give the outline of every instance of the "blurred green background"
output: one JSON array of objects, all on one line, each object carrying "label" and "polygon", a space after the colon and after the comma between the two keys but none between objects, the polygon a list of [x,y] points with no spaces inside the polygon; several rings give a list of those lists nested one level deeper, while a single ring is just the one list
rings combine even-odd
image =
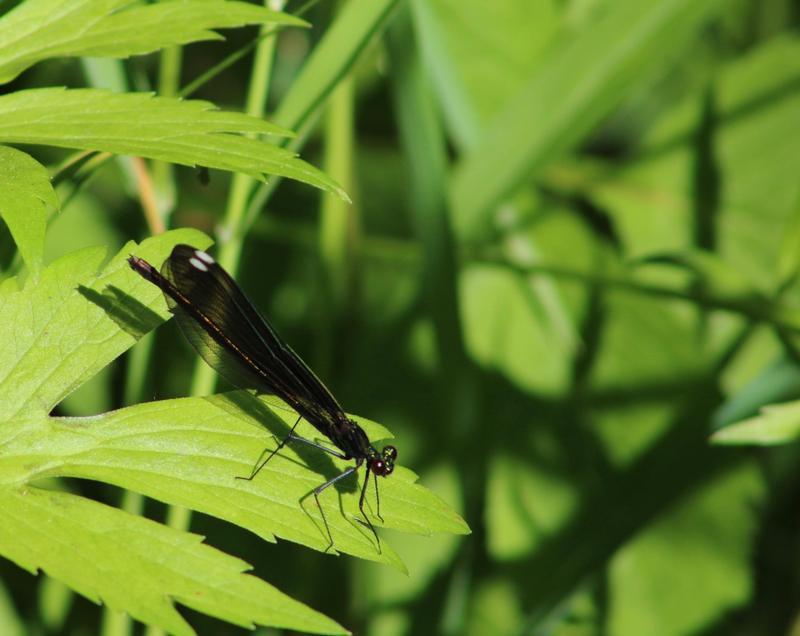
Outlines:
[{"label": "blurred green background", "polygon": [[[256,574],[360,634],[767,635],[800,633],[800,473],[796,443],[764,448],[713,445],[713,431],[757,413],[763,405],[800,398],[798,270],[800,246],[800,6],[792,0],[701,2],[412,0],[385,4],[391,10],[304,133],[303,157],[339,180],[355,201],[351,206],[296,182],[282,182],[245,236],[237,277],[250,296],[349,411],[383,423],[395,433],[401,461],[466,517],[472,535],[419,537],[383,532],[409,565],[409,577],[378,565],[316,553],[288,543],[266,544],[242,529],[196,514],[190,526],[216,546],[253,563]],[[148,233],[129,159],[107,163],[71,200],[48,230],[48,261],[86,245],[107,245],[111,253]],[[37,633],[96,634],[101,616],[92,603],[4,563],[0,613],[17,614]],[[232,175],[213,171],[206,186],[192,170],[151,165],[159,208],[170,227],[195,226],[222,240]],[[35,66],[6,89],[65,84],[155,90],[165,86],[163,53],[124,60],[58,60]],[[277,108],[310,54],[349,4],[320,2],[304,14],[314,27],[278,35],[266,117]],[[157,330],[142,399],[188,395],[197,359],[170,323]],[[131,354],[63,402],[60,414],[97,414],[123,405]],[[177,86],[181,87],[257,36],[254,27],[225,31],[226,41],[184,47]],[[252,56],[246,56],[193,94],[229,110],[243,110],[251,87]],[[237,628],[194,613],[189,618],[201,634],[245,633]],[[77,483],[73,486],[113,503],[120,497],[112,488]],[[36,147],[36,157],[52,165],[65,154]],[[163,520],[163,505],[147,501],[144,514]]]}]

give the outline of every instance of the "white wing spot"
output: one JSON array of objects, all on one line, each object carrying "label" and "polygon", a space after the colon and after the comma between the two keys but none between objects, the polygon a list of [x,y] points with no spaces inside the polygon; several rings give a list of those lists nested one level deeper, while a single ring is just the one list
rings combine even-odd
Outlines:
[{"label": "white wing spot", "polygon": [[207,264],[214,264],[214,259],[208,254],[200,250],[195,250],[195,257],[201,261]]},{"label": "white wing spot", "polygon": [[200,260],[194,257],[189,258],[189,262],[194,268],[203,272],[209,272],[208,268],[206,264]]}]

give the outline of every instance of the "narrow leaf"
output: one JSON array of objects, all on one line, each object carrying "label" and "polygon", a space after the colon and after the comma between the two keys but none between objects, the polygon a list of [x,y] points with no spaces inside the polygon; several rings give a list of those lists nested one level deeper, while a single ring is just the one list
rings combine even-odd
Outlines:
[{"label": "narrow leaf", "polygon": [[358,56],[375,35],[383,28],[392,9],[398,4],[398,0],[352,0],[343,5],[337,17],[309,58],[276,112],[274,121],[293,129],[298,129],[325,99],[345,74],[349,72]]}]

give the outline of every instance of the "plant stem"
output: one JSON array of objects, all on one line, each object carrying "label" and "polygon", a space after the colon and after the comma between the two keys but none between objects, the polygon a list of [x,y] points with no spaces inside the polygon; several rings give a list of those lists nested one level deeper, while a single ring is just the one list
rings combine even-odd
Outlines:
[{"label": "plant stem", "polygon": [[[292,150],[299,151],[318,111],[334,89],[350,71],[367,44],[383,29],[394,8],[399,4],[399,0],[352,0],[344,4],[322,39],[314,49],[288,93],[283,99],[273,118],[274,123],[299,132],[295,138],[280,143]],[[280,181],[280,177],[274,177],[259,186],[253,197],[247,216],[249,222],[253,221]]]},{"label": "plant stem", "polygon": [[[315,303],[316,331],[315,366],[325,376],[329,370],[335,352],[331,326],[352,309],[356,303],[357,289],[355,257],[359,246],[359,220],[356,206],[330,194],[322,194],[318,237],[320,264],[319,288]],[[337,180],[344,189],[352,194],[355,186],[353,153],[354,149],[354,79],[349,75],[343,79],[334,90],[328,103],[325,120],[324,159],[324,171]]]},{"label": "plant stem", "polygon": [[[320,248],[325,283],[334,313],[338,313],[353,300],[355,292],[354,274],[355,270],[354,257],[357,251],[359,234],[359,224],[357,207],[332,194],[323,194],[319,234]],[[326,173],[338,181],[341,186],[352,195],[355,189],[353,150],[354,146],[354,83],[351,75],[341,81],[331,96],[327,112],[324,165]]]},{"label": "plant stem", "polygon": [[[152,165],[152,173],[156,202],[156,207],[164,224],[176,206],[176,189],[174,175],[174,165],[168,162],[156,161]],[[173,46],[162,51],[159,65],[158,94],[165,97],[177,97],[179,91],[183,54],[183,49],[179,46]]]}]

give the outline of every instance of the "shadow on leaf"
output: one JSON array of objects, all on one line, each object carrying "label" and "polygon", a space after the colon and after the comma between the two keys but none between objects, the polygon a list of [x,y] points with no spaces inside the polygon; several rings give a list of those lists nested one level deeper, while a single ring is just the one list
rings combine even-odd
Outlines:
[{"label": "shadow on leaf", "polygon": [[103,309],[110,318],[124,331],[138,340],[164,321],[157,313],[118,288],[113,286],[106,286],[102,293],[79,284],[77,291],[90,302]]}]

